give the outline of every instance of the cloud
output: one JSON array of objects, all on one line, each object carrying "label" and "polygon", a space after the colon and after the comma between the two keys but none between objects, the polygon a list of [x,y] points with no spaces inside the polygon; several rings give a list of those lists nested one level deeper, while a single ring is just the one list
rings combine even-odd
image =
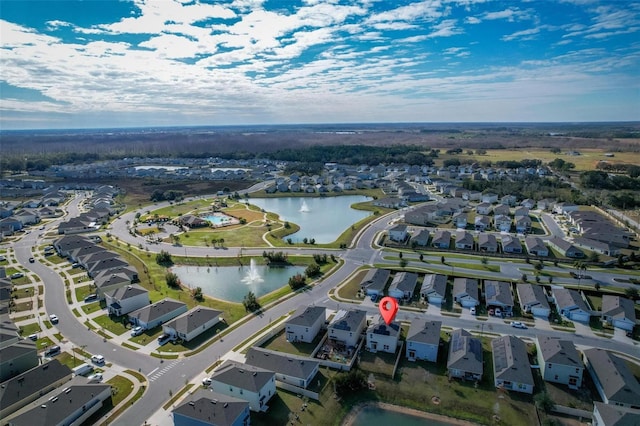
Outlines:
[{"label": "cloud", "polygon": [[540,27],[536,27],[538,28],[534,28],[518,31],[508,35],[503,36],[502,39],[504,41],[511,41],[517,39],[522,39],[529,40],[531,39],[540,32]]}]

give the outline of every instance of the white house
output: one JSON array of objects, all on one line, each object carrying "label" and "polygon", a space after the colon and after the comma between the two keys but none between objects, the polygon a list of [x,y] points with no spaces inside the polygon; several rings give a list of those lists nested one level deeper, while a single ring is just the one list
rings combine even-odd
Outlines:
[{"label": "white house", "polygon": [[576,321],[584,323],[588,323],[592,312],[590,308],[588,307],[578,291],[561,287],[553,287],[552,290],[553,297],[558,309],[559,313],[572,321]]},{"label": "white house", "polygon": [[204,389],[200,389],[187,397],[182,404],[176,407],[172,410],[173,420],[173,426],[210,426],[214,425],[237,426],[246,426],[250,424],[250,412],[249,405],[247,401],[214,392]]},{"label": "white house", "polygon": [[491,341],[494,372],[494,383],[496,388],[499,388],[523,393],[532,394],[534,387],[534,381],[528,356],[526,345],[523,341],[514,336],[507,335],[496,338]]},{"label": "white house", "polygon": [[400,324],[396,322],[391,322],[388,326],[380,316],[367,328],[366,337],[366,346],[367,350],[374,353],[380,351],[390,353],[395,353],[400,335]]},{"label": "white house", "polygon": [[605,403],[627,408],[640,409],[640,384],[623,359],[606,350],[599,348],[590,348],[583,351],[585,365],[590,374],[599,393],[602,399]]},{"label": "white house", "polygon": [[367,271],[360,284],[361,291],[365,292],[366,296],[382,296],[390,275],[390,271],[388,269],[384,269],[374,268]]},{"label": "white house", "polygon": [[268,410],[267,402],[276,394],[275,378],[275,373],[265,369],[254,366],[227,360],[213,372],[211,379],[211,387],[213,391],[247,401],[251,410],[257,412]]},{"label": "white house", "polygon": [[311,343],[319,333],[326,320],[326,308],[318,306],[308,306],[306,307],[301,307],[296,314],[295,314],[285,322],[286,338],[288,342],[302,342]]},{"label": "white house", "polygon": [[491,203],[485,202],[481,203],[476,206],[476,213],[479,215],[483,215],[485,216],[490,214],[492,210],[492,208]]},{"label": "white house", "polygon": [[594,401],[594,407],[592,417],[592,426],[613,426],[636,425],[640,425],[640,410],[616,406],[604,403],[598,401]]},{"label": "white house", "polygon": [[388,295],[398,300],[403,300],[407,301],[411,300],[417,284],[418,274],[411,272],[397,272],[394,277],[388,289]]},{"label": "white house", "polygon": [[525,246],[529,255],[535,256],[546,257],[549,255],[548,249],[544,243],[540,238],[531,236],[527,236],[525,239]]},{"label": "white house", "polygon": [[573,342],[549,336],[537,336],[536,342],[538,363],[543,379],[546,381],[563,384],[572,389],[576,389],[581,388],[584,368],[584,364]]},{"label": "white house", "polygon": [[454,279],[453,290],[452,294],[455,302],[459,303],[463,307],[469,308],[477,306],[479,302],[478,280],[470,278],[465,278],[459,277]]},{"label": "white house", "polygon": [[433,362],[437,361],[438,352],[440,340],[440,334],[442,321],[428,321],[424,319],[413,319],[407,334],[406,343],[406,356],[409,361],[422,360]]},{"label": "white house", "polygon": [[398,224],[393,227],[394,228],[389,229],[388,234],[389,232],[389,239],[395,242],[404,242],[408,236],[407,231],[407,225],[402,224]]},{"label": "white house", "polygon": [[343,311],[339,311],[335,316],[333,321],[328,328],[328,339],[335,344],[344,346],[345,348],[356,347],[359,339],[366,325],[366,312],[361,310],[353,309],[355,310]]},{"label": "white house", "polygon": [[127,314],[143,307],[149,305],[150,301],[148,291],[142,287],[136,284],[133,284],[118,288],[109,293],[105,294],[106,305],[109,314],[119,316]]},{"label": "white house", "polygon": [[423,280],[423,283],[420,292],[422,298],[428,300],[428,303],[440,305],[444,301],[446,294],[447,279],[446,275],[440,274],[426,274]]},{"label": "white house", "polygon": [[320,363],[308,357],[303,357],[290,354],[286,354],[252,346],[247,353],[246,358],[246,364],[252,365],[261,368],[274,372],[276,381],[289,384],[301,388],[307,388],[311,383],[318,372]]},{"label": "white house", "polygon": [[526,313],[531,313],[533,316],[543,318],[548,318],[550,314],[550,306],[546,295],[543,286],[526,283],[524,284],[519,284],[516,286],[521,308]]},{"label": "white house", "polygon": [[628,331],[632,331],[636,323],[634,304],[632,300],[619,296],[606,294],[602,296],[602,320],[607,322],[616,328],[619,328]]},{"label": "white house", "polygon": [[192,340],[201,334],[217,325],[222,320],[221,316],[222,312],[198,305],[187,312],[179,316],[163,325],[163,332],[186,342]]}]

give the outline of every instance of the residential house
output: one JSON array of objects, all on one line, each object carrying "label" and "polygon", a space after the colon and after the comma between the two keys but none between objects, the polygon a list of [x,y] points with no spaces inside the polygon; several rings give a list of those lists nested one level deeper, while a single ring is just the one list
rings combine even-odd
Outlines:
[{"label": "residential house", "polygon": [[498,244],[495,235],[486,233],[482,233],[478,235],[478,251],[486,253],[496,253],[498,249]]},{"label": "residential house", "polygon": [[226,360],[221,366],[216,369],[211,377],[211,388],[215,392],[241,399],[248,402],[250,410],[258,412],[267,411],[268,407],[268,401],[276,394],[275,377],[275,373],[265,369],[251,365],[239,363],[231,360]]},{"label": "residential house", "polygon": [[37,366],[39,361],[35,342],[28,339],[21,339],[10,344],[0,347],[0,382],[3,382],[17,375],[25,372]]},{"label": "residential house", "polygon": [[631,426],[640,425],[640,410],[616,406],[604,403],[598,401],[594,401],[594,406],[591,426]]},{"label": "residential house", "polygon": [[248,426],[250,423],[250,411],[248,402],[244,400],[208,390],[201,389],[188,396],[184,403],[172,409],[173,421],[173,426]]},{"label": "residential house", "polygon": [[537,205],[536,205],[539,210],[546,211],[552,210],[554,203],[555,205],[555,200],[551,199],[541,199],[543,200],[538,200]]},{"label": "residential house", "polygon": [[465,380],[480,381],[483,374],[483,360],[482,345],[480,339],[474,337],[467,331],[463,329],[456,329],[451,332],[447,365],[449,378],[460,378]]},{"label": "residential house", "polygon": [[109,314],[119,316],[127,314],[150,304],[150,300],[148,291],[139,285],[134,284],[118,288],[106,294],[105,295],[107,309]]},{"label": "residential house", "polygon": [[441,321],[428,321],[424,319],[417,318],[412,320],[406,339],[406,356],[409,361],[422,360],[433,362],[437,361],[438,352],[440,343],[440,334],[442,323]]},{"label": "residential house", "polygon": [[485,292],[485,296],[487,308],[500,308],[503,314],[510,314],[513,310],[514,301],[511,289],[511,284],[507,282],[502,281],[484,280]]},{"label": "residential house", "polygon": [[496,388],[515,391],[523,393],[532,394],[534,389],[534,381],[529,360],[526,344],[521,340],[514,336],[507,335],[491,340],[494,374],[494,383]]},{"label": "residential house", "polygon": [[397,272],[394,277],[388,289],[388,295],[398,300],[410,301],[413,297],[417,282],[418,274],[411,272]]},{"label": "residential house", "polygon": [[118,271],[118,268],[105,270],[104,272],[94,278],[94,283],[98,297],[101,300],[105,299],[107,293],[110,293],[116,290],[133,284],[133,282],[128,274]]},{"label": "residential house", "polygon": [[165,322],[170,320],[188,311],[185,303],[168,298],[162,300],[131,312],[128,316],[130,322],[137,326],[141,326],[148,330],[158,326]]},{"label": "residential house", "polygon": [[373,268],[367,271],[367,272],[360,284],[361,291],[365,292],[366,296],[375,296],[377,297],[383,295],[387,282],[390,276],[390,271],[386,269]]},{"label": "residential house", "polygon": [[334,318],[333,322],[328,326],[328,339],[334,343],[334,344],[343,346],[346,348],[357,347],[359,339],[366,325],[366,312],[361,310],[354,309],[347,311],[339,311]]},{"label": "residential house", "polygon": [[455,302],[459,303],[463,307],[469,308],[477,306],[479,302],[478,280],[476,279],[459,277],[454,279],[452,294]]},{"label": "residential house", "polygon": [[517,201],[517,197],[513,195],[506,195],[501,198],[500,199],[500,203],[511,207],[515,206],[515,205]]},{"label": "residential house", "polygon": [[387,197],[379,199],[373,201],[372,204],[375,206],[394,209],[398,209],[407,205],[406,201],[400,198],[396,197]]},{"label": "residential house", "polygon": [[606,350],[599,348],[591,348],[583,350],[584,362],[603,401],[608,404],[635,409],[640,409],[640,384],[623,359]]},{"label": "residential house", "polygon": [[466,231],[456,231],[455,236],[455,245],[456,249],[463,250],[473,250],[474,246],[474,239],[472,234]]},{"label": "residential house", "polygon": [[481,199],[483,203],[486,203],[493,204],[498,202],[498,195],[493,193],[484,193]]},{"label": "residential house", "polygon": [[588,323],[591,315],[591,309],[588,307],[578,291],[561,287],[552,287],[552,294],[559,313],[572,321],[576,321],[584,323]]},{"label": "residential house", "polygon": [[447,278],[445,275],[439,274],[426,274],[424,277],[420,292],[421,298],[427,300],[431,304],[440,305],[445,299],[446,294]]},{"label": "residential house", "polygon": [[87,273],[90,278],[95,278],[100,272],[114,268],[129,266],[128,262],[121,258],[120,256],[116,257],[104,259],[88,264],[86,269]]},{"label": "residential house", "polygon": [[400,335],[400,324],[397,322],[392,322],[387,324],[379,315],[377,319],[372,321],[371,325],[367,328],[366,335],[366,347],[368,351],[376,353],[375,352],[381,351],[394,354],[397,348]]},{"label": "residential house", "polygon": [[592,239],[584,237],[576,237],[573,241],[573,245],[582,249],[583,249],[600,254],[613,257],[619,255],[621,251],[620,247],[610,242],[599,241]]},{"label": "residential house", "polygon": [[509,232],[511,229],[511,219],[509,216],[505,215],[496,215],[493,220],[494,226],[495,229],[502,232]]},{"label": "residential house", "polygon": [[427,247],[429,242],[430,236],[430,234],[428,230],[424,229],[421,229],[416,235],[412,236],[411,241],[411,245],[414,246]]},{"label": "residential house", "polygon": [[250,348],[246,355],[246,364],[252,365],[275,373],[275,377],[276,381],[289,384],[301,388],[306,388],[311,385],[312,381],[318,372],[320,363],[308,357],[305,357],[281,353],[257,347]]},{"label": "residential house", "polygon": [[563,214],[565,215],[571,212],[578,211],[579,207],[576,205],[572,203],[568,202],[561,202],[557,203],[554,203],[553,212],[559,214]]},{"label": "residential house", "polygon": [[452,217],[452,225],[459,229],[463,229],[466,228],[467,224],[467,214],[464,212],[457,212],[459,213],[455,213]]},{"label": "residential house", "polygon": [[398,224],[388,230],[389,239],[395,242],[405,242],[408,236],[407,231],[407,225],[403,224]]},{"label": "residential house", "polygon": [[502,251],[505,253],[518,254],[522,254],[522,247],[521,243],[519,239],[507,234],[501,235],[501,239]]},{"label": "residential house", "polygon": [[476,213],[479,215],[488,215],[492,212],[492,207],[491,203],[483,202],[476,206]]},{"label": "residential house", "polygon": [[563,256],[571,258],[584,258],[584,253],[569,242],[561,238],[555,236],[548,240],[549,246],[553,248],[559,252]]},{"label": "residential house", "polygon": [[431,243],[432,247],[437,248],[444,249],[448,249],[450,245],[451,239],[451,234],[449,231],[441,230],[437,230],[435,233]]},{"label": "residential house", "polygon": [[503,204],[499,204],[492,208],[492,210],[494,214],[494,216],[509,216],[510,212],[510,209],[508,205]]},{"label": "residential house", "polygon": [[297,312],[285,322],[286,338],[288,342],[301,342],[312,343],[326,322],[326,308],[318,306],[308,306],[299,308]]},{"label": "residential house", "polygon": [[532,222],[530,217],[528,216],[524,216],[516,215],[514,221],[515,226],[517,234],[518,233],[527,233],[531,232]]},{"label": "residential house", "polygon": [[517,284],[516,289],[522,311],[526,313],[531,313],[533,316],[543,318],[548,318],[550,314],[550,308],[543,286],[526,283],[524,284]]},{"label": "residential house", "polygon": [[197,305],[189,311],[164,324],[163,327],[163,333],[170,335],[174,339],[180,339],[185,342],[189,342],[203,333],[211,329],[221,321],[222,312],[217,310]]},{"label": "residential house", "polygon": [[73,235],[66,235],[61,238],[55,241],[53,245],[59,256],[65,258],[69,256],[74,249],[96,246],[94,242],[83,236]]},{"label": "residential house", "polygon": [[527,218],[529,215],[529,208],[522,206],[521,207],[517,207],[514,211],[514,217],[526,216]]},{"label": "residential house", "polygon": [[472,190],[466,192],[462,195],[462,199],[466,201],[480,201],[482,197],[482,193],[478,191],[474,191]]},{"label": "residential house", "polygon": [[579,389],[582,384],[584,365],[577,349],[572,341],[548,336],[537,336],[536,342],[538,363],[543,379],[550,382],[563,384],[572,389]]},{"label": "residential house", "polygon": [[632,331],[637,322],[635,313],[634,302],[631,300],[620,296],[603,294],[602,299],[602,320],[610,324],[614,327],[628,331]]},{"label": "residential house", "polygon": [[492,223],[490,217],[485,215],[476,215],[474,219],[474,229],[477,231],[485,231],[490,228]]},{"label": "residential house", "polygon": [[544,243],[540,238],[531,236],[527,236],[525,239],[525,246],[529,255],[533,256],[544,257],[548,257],[549,253],[548,249]]},{"label": "residential house", "polygon": [[521,206],[526,208],[530,210],[531,209],[533,209],[536,205],[536,201],[532,199],[528,198],[527,198],[520,203]]}]

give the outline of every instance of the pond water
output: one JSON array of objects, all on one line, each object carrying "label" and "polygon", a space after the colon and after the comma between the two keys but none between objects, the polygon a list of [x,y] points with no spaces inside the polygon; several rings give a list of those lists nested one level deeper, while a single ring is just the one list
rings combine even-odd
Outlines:
[{"label": "pond water", "polygon": [[180,278],[183,284],[191,288],[201,287],[204,294],[218,299],[234,302],[241,303],[246,294],[251,291],[258,297],[287,285],[290,277],[299,273],[303,275],[306,268],[301,266],[294,266],[271,268],[264,265],[257,265],[253,264],[241,267],[231,266],[220,267],[192,266],[175,266],[170,269]]},{"label": "pond water", "polygon": [[358,414],[353,423],[354,426],[386,426],[390,425],[397,426],[422,426],[426,425],[433,426],[449,426],[455,423],[445,423],[435,420],[422,418],[403,413],[400,413],[383,409],[375,406],[365,406]]},{"label": "pond water", "polygon": [[349,206],[355,203],[370,201],[370,197],[355,195],[348,195],[344,196],[324,197],[289,197],[267,198],[250,198],[248,202],[266,211],[278,214],[281,220],[300,225],[300,231],[285,238],[290,238],[295,242],[301,242],[304,238],[315,239],[316,243],[322,244],[334,242],[339,235],[355,223],[371,215],[370,211],[355,210]]}]

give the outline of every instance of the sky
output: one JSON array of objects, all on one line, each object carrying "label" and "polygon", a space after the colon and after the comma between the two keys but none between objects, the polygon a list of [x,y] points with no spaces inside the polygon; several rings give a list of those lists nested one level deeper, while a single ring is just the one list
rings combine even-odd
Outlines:
[{"label": "sky", "polygon": [[448,122],[535,122],[640,121],[640,2],[628,0],[517,0],[507,1],[475,0],[232,0],[226,1],[154,0],[110,1],[0,0],[0,129],[92,128],[217,125],[325,123]]}]

